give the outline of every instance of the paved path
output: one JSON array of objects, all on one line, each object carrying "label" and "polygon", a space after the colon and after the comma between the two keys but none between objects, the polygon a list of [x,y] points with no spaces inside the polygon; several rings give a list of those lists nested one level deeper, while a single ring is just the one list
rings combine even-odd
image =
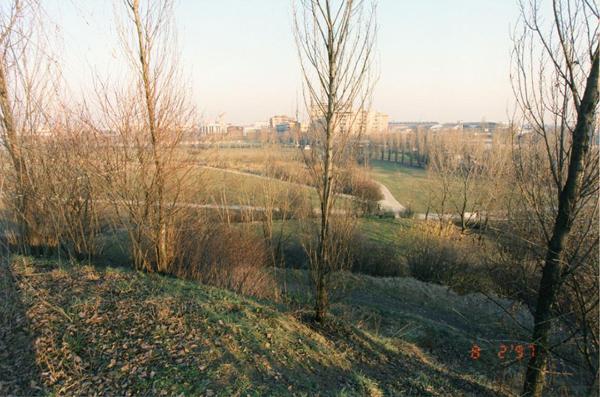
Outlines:
[{"label": "paved path", "polygon": [[406,210],[406,207],[399,203],[386,186],[379,182],[375,181],[380,188],[382,194],[383,194],[384,198],[378,202],[380,206],[383,210],[392,211],[397,216]]}]

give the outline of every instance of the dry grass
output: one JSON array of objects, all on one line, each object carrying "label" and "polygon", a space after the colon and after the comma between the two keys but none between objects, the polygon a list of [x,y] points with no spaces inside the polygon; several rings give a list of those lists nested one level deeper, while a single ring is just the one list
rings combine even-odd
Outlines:
[{"label": "dry grass", "polygon": [[268,171],[267,164],[276,164],[278,167],[303,168],[303,160],[301,151],[297,148],[286,148],[279,145],[271,145],[260,148],[222,148],[217,150],[213,149],[201,151],[195,154],[195,158],[206,163],[207,165],[219,168],[240,170],[240,171],[263,175]]}]

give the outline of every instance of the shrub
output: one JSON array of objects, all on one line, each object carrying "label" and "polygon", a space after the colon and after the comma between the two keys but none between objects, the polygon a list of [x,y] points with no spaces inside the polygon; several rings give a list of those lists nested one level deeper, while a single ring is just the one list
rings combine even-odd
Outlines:
[{"label": "shrub", "polygon": [[392,211],[390,210],[386,210],[384,211],[380,211],[378,214],[379,218],[386,219],[394,219],[396,218],[396,214]]},{"label": "shrub", "polygon": [[172,273],[177,276],[200,281],[204,283],[232,290],[239,293],[265,298],[277,299],[279,295],[277,286],[271,271],[268,267],[268,258],[264,242],[259,236],[241,228],[222,224],[211,224],[207,227],[200,227],[188,234],[186,238],[180,240],[178,250],[179,254]]},{"label": "shrub", "polygon": [[458,229],[453,227],[440,231],[439,227],[433,223],[426,222],[422,224],[421,229],[415,236],[406,255],[407,265],[411,276],[419,280],[448,286],[459,293],[483,292],[496,292],[497,286],[488,266],[489,260],[498,250],[492,244],[473,236],[464,236]]},{"label": "shrub", "polygon": [[361,174],[356,178],[353,181],[348,193],[354,196],[359,204],[360,210],[365,214],[371,215],[377,213],[379,210],[379,206],[378,201],[382,200],[383,196],[379,187],[376,183]]},{"label": "shrub", "polygon": [[455,247],[443,241],[431,239],[427,241],[423,241],[417,246],[413,248],[407,258],[407,263],[411,276],[422,281],[450,285],[453,281],[458,269],[462,267],[460,254]]},{"label": "shrub", "polygon": [[277,179],[302,184],[309,184],[310,178],[306,168],[300,164],[280,161],[273,161],[267,164],[266,172],[266,176]]},{"label": "shrub", "polygon": [[291,268],[306,268],[308,263],[308,257],[305,249],[300,242],[296,240],[293,240],[286,243],[283,249],[283,254],[285,261],[286,267]]},{"label": "shrub", "polygon": [[409,274],[404,258],[399,255],[396,248],[389,244],[382,245],[374,242],[369,241],[364,243],[356,249],[359,251],[355,254],[352,271],[374,276],[383,277],[403,277]]},{"label": "shrub", "polygon": [[404,211],[400,212],[399,215],[401,218],[405,218],[408,219],[413,218],[415,213],[411,206],[409,205],[405,207]]}]

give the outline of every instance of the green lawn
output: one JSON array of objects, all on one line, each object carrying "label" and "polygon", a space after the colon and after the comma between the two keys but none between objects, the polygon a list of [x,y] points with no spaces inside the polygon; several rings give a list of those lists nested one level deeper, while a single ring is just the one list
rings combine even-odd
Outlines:
[{"label": "green lawn", "polygon": [[[403,219],[368,217],[358,219],[357,232],[365,238],[375,244],[376,247],[383,246],[390,246],[403,256],[410,251],[416,236],[420,231],[418,227],[420,221],[412,219]],[[300,239],[302,231],[302,227],[300,223],[297,219],[286,220],[282,225],[281,221],[274,221],[275,233],[282,232],[285,237],[286,243],[292,245],[301,243]],[[257,223],[250,226],[256,228],[256,233],[262,233],[260,229],[261,225]]]},{"label": "green lawn", "polygon": [[358,228],[364,235],[366,237],[375,242],[394,245],[400,249],[406,248],[410,241],[410,237],[414,234],[414,226],[416,221],[412,219],[382,219],[369,217],[360,219]]},{"label": "green lawn", "polygon": [[377,181],[385,185],[400,203],[416,212],[425,212],[427,209],[427,185],[431,182],[427,179],[427,175],[425,170],[418,168],[403,167],[395,163],[385,161],[375,160],[371,162],[372,168],[372,177]]}]

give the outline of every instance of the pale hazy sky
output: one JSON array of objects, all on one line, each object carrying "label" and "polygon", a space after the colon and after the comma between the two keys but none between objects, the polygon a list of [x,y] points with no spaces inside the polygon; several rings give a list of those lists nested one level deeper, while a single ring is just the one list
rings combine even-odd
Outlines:
[{"label": "pale hazy sky", "polygon": [[[517,0],[379,0],[377,13],[379,29],[377,46],[380,76],[374,95],[373,108],[389,114],[391,120],[435,121],[480,120],[506,120],[512,97],[509,79],[510,29],[515,24],[518,13]],[[178,36],[184,71],[189,78],[195,106],[207,118],[215,118],[218,113],[225,112],[225,121],[244,123],[265,120],[273,114],[294,114],[297,93],[301,93],[297,58],[291,26],[291,0],[179,0],[175,10]],[[71,81],[73,90],[86,90],[93,69],[100,73],[108,73],[120,60],[114,22],[113,0],[44,0],[46,11],[60,28],[63,42],[62,60],[66,77]]]}]

